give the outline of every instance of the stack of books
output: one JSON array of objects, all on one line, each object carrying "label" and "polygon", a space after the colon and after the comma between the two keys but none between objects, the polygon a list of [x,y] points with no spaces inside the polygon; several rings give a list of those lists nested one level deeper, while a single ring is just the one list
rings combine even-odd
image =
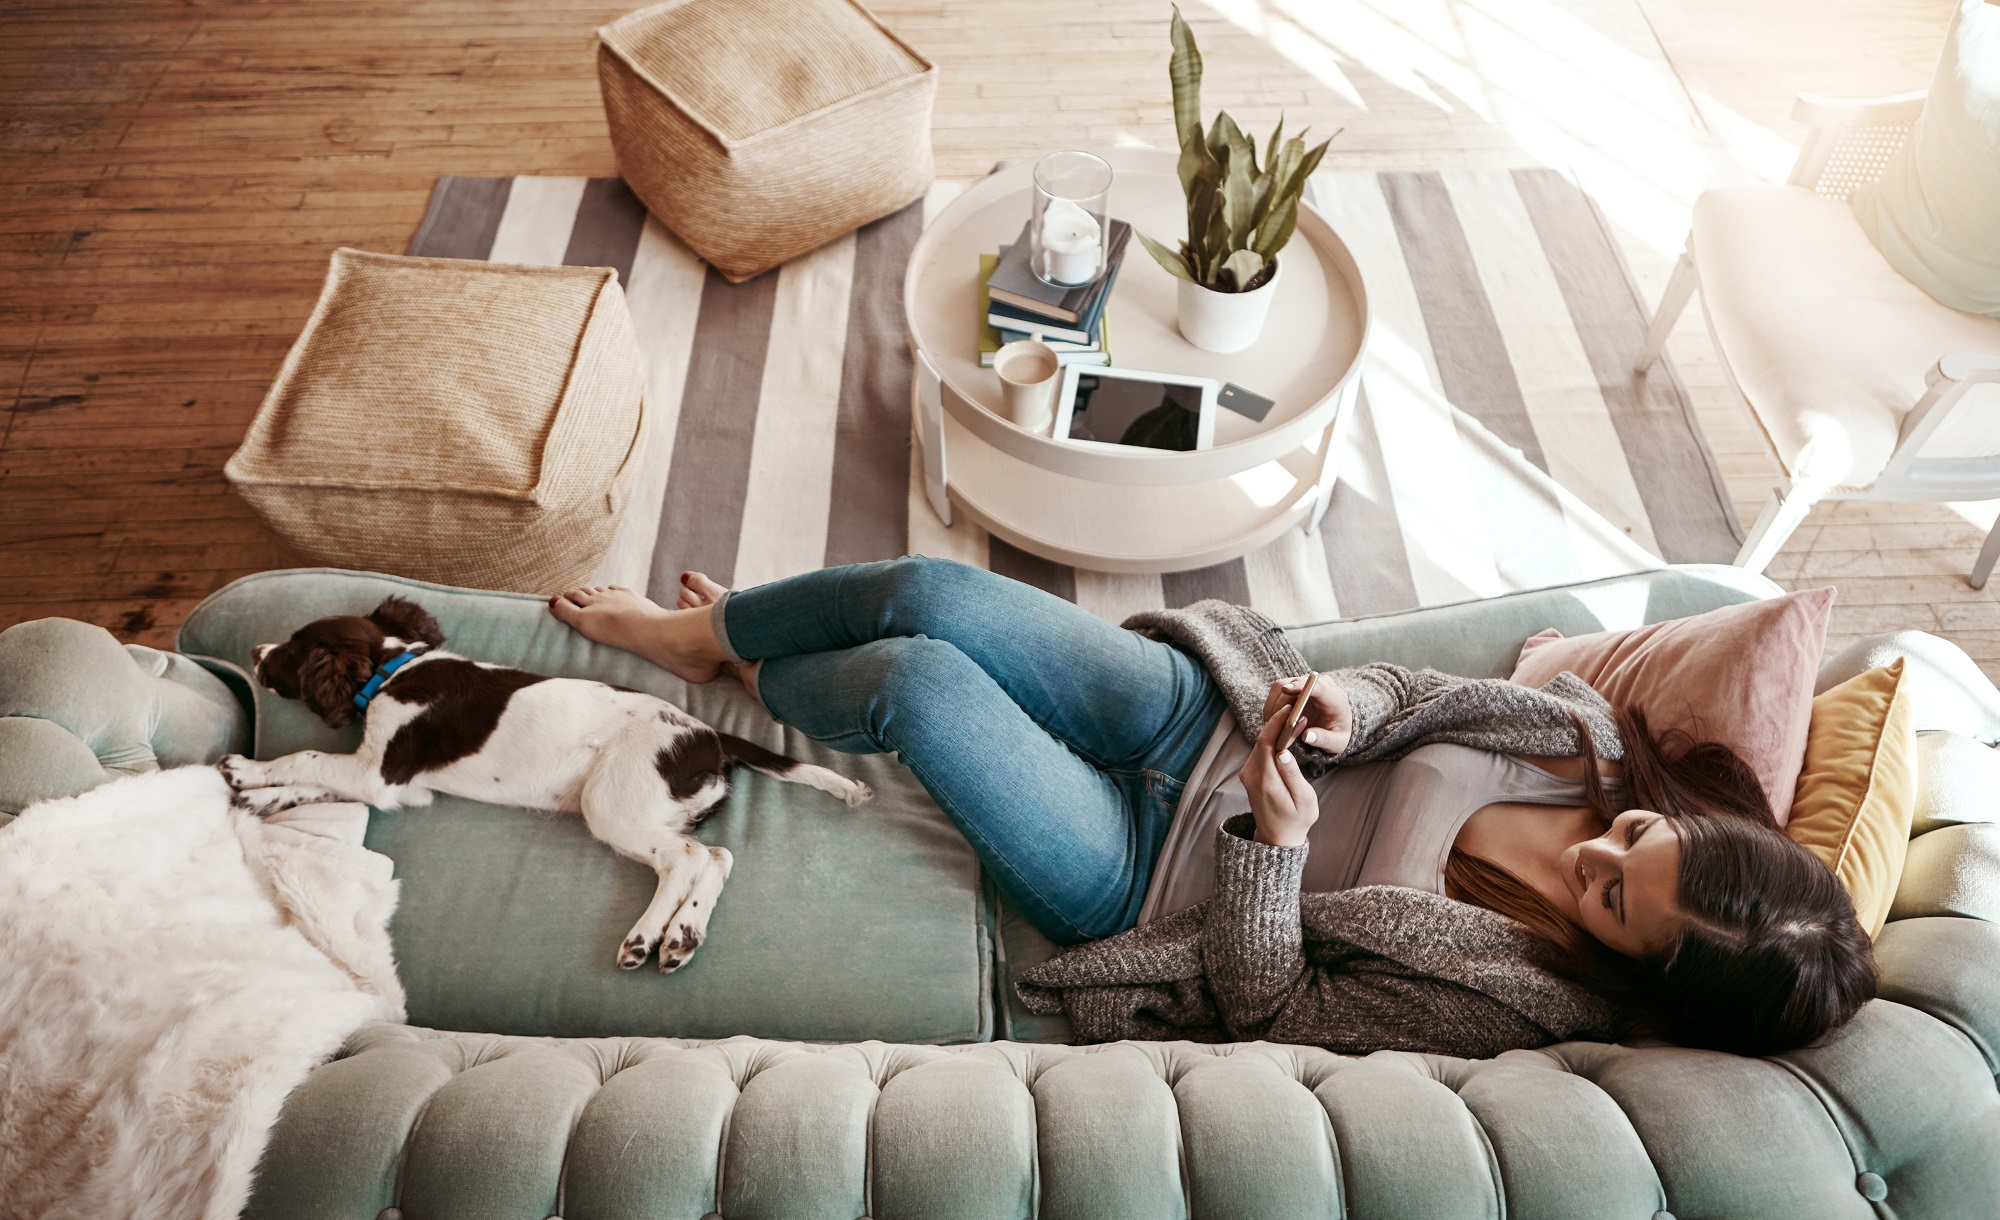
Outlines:
[{"label": "stack of books", "polygon": [[1029,257],[1031,247],[1029,229],[1025,224],[1015,243],[1001,246],[997,253],[980,255],[979,334],[980,364],[989,368],[999,347],[1018,340],[1037,339],[1056,351],[1059,364],[1107,365],[1111,362],[1105,311],[1132,230],[1128,222],[1112,219],[1110,223],[1106,269],[1089,284],[1068,288],[1047,284],[1032,272]]}]

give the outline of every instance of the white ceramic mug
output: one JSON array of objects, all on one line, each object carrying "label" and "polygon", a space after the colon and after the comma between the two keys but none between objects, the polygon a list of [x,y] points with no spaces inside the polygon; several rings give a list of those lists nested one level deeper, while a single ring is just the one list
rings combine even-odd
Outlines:
[{"label": "white ceramic mug", "polygon": [[1031,339],[1012,342],[1002,346],[995,355],[994,368],[1000,380],[1009,418],[1016,425],[1031,431],[1040,431],[1046,428],[1053,413],[1055,391],[1060,380],[1061,368],[1056,352],[1044,343]]}]

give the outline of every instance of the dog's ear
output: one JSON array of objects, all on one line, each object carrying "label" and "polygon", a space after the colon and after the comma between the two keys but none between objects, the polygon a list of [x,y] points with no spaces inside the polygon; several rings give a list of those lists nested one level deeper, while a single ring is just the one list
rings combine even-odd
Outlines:
[{"label": "dog's ear", "polygon": [[431,614],[414,602],[392,595],[384,599],[367,617],[387,634],[403,640],[422,643],[434,648],[442,646],[444,638],[438,623]]},{"label": "dog's ear", "polygon": [[301,701],[330,727],[339,728],[351,722],[357,714],[353,699],[373,674],[374,665],[366,653],[317,645],[311,648],[299,666],[298,676]]}]

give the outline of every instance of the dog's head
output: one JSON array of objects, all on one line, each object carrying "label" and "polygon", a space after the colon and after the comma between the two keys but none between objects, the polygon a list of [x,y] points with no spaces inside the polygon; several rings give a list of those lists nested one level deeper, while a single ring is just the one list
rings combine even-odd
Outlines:
[{"label": "dog's head", "polygon": [[352,700],[388,656],[415,643],[437,648],[445,641],[437,622],[425,609],[401,597],[389,596],[366,616],[327,616],[303,626],[284,642],[258,645],[252,651],[255,681],[285,698],[299,699],[332,728],[351,723],[357,711]]}]

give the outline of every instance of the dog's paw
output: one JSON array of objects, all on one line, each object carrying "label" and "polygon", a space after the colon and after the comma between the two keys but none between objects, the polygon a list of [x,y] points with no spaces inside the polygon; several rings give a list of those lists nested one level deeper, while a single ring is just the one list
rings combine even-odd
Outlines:
[{"label": "dog's paw", "polygon": [[851,786],[847,792],[841,796],[848,807],[856,807],[871,800],[874,795],[871,786],[859,781],[850,781]]},{"label": "dog's paw", "polygon": [[238,754],[228,754],[217,760],[215,767],[233,791],[240,792],[247,788],[254,788],[262,786],[259,774],[261,768],[255,761]]},{"label": "dog's paw", "polygon": [[233,793],[231,807],[248,812],[261,819],[302,805],[318,803],[336,799],[334,794],[326,789],[308,786],[287,786],[243,789]]},{"label": "dog's paw", "polygon": [[621,945],[617,959],[617,966],[622,970],[633,970],[643,965],[651,954],[652,946],[647,937],[634,931]]},{"label": "dog's paw", "polygon": [[686,964],[705,939],[705,932],[687,923],[680,924],[677,935],[663,942],[660,947],[659,970],[663,973],[672,973]]}]

